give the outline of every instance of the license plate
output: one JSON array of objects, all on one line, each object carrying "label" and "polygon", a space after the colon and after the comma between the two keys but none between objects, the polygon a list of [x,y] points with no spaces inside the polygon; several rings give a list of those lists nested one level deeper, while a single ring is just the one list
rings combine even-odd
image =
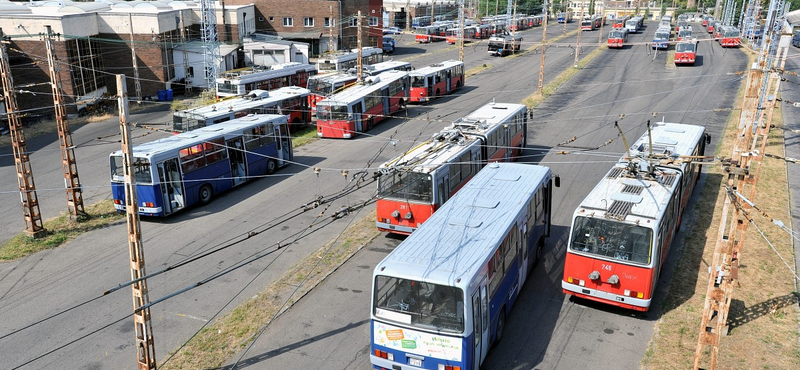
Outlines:
[{"label": "license plate", "polygon": [[421,367],[422,365],[422,361],[421,359],[409,358],[409,365]]}]

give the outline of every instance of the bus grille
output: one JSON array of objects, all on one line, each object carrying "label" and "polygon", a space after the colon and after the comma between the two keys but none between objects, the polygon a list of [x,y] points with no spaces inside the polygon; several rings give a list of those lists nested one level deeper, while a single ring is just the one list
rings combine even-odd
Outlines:
[{"label": "bus grille", "polygon": [[606,216],[614,219],[623,220],[630,212],[634,204],[633,202],[621,201],[613,201],[607,212]]}]

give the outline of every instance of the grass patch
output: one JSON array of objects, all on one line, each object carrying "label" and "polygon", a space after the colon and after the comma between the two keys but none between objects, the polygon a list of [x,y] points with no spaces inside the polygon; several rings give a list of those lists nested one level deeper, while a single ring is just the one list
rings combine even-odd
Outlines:
[{"label": "grass patch", "polygon": [[604,51],[608,47],[605,45],[601,45],[578,62],[578,68],[568,68],[561,73],[550,82],[543,87],[541,95],[538,91],[522,100],[522,104],[528,105],[528,109],[532,109],[542,103],[545,99],[551,95],[563,84],[574,76],[590,62]]},{"label": "grass patch", "polygon": [[287,309],[321,282],[359,250],[380,234],[375,225],[375,211],[356,221],[342,233],[343,237],[336,241],[329,242],[315,252],[310,254],[291,268],[259,294],[234,309],[230,313],[214,322],[189,341],[185,347],[174,353],[174,357],[167,362],[158,366],[162,369],[195,369],[218,368],[233,355],[252,342],[261,329],[275,317]]},{"label": "grass patch", "polygon": [[[728,317],[729,334],[722,337],[717,365],[719,369],[794,368],[800,361],[800,344],[798,340],[798,298],[790,272],[774,251],[764,240],[753,225],[749,225],[744,241],[745,245],[740,264],[739,285],[734,290]],[[662,307],[662,314],[641,364],[644,369],[675,369],[692,367],[708,281],[708,269],[713,257],[721,219],[719,212],[707,212],[712,209],[722,210],[727,175],[719,165],[706,166],[706,184],[691,216],[694,227],[684,241],[683,249]],[[789,199],[785,161],[765,157],[761,165],[757,195],[752,201],[771,217],[788,223],[792,220],[788,209]],[[792,261],[793,252],[790,236],[753,209],[751,214],[756,224],[784,258]],[[725,132],[716,154],[730,155],[735,141],[740,112],[738,108],[729,113]],[[784,157],[783,132],[779,129],[772,129],[765,152]],[[746,81],[742,81],[735,105],[740,108]],[[772,123],[780,128],[782,119],[778,105]],[[770,354],[761,357],[753,354]]]},{"label": "grass patch", "polygon": [[107,200],[85,207],[88,217],[78,220],[72,220],[67,214],[45,221],[43,225],[47,231],[46,236],[38,239],[33,239],[22,233],[15,236],[0,247],[0,261],[8,261],[24,257],[37,252],[58,247],[84,233],[104,227],[125,220],[125,215],[116,211],[111,200]]},{"label": "grass patch", "polygon": [[667,53],[666,63],[665,65],[667,69],[672,69],[676,68],[675,64],[674,63],[675,54],[675,50],[668,50]]},{"label": "grass patch", "polygon": [[318,140],[317,129],[315,125],[310,125],[303,129],[296,132],[292,135],[292,147],[295,148],[305,145]]},{"label": "grass patch", "polygon": [[493,65],[489,64],[482,64],[481,66],[475,67],[472,68],[466,71],[465,72],[465,77],[470,77],[489,69],[493,68]]},{"label": "grass patch", "polygon": [[217,102],[215,90],[203,90],[197,97],[175,100],[171,103],[170,108],[172,112],[201,107],[209,105]]}]

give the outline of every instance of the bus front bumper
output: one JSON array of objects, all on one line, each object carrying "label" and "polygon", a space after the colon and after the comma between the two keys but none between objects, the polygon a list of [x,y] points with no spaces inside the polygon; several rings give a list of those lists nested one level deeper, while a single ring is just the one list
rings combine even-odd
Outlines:
[{"label": "bus front bumper", "polygon": [[390,223],[376,221],[376,225],[379,230],[390,232],[403,234],[410,235],[417,228],[411,227],[398,225],[394,225]]},{"label": "bus front bumper", "polygon": [[571,294],[591,300],[603,303],[607,303],[639,311],[648,311],[652,299],[642,299],[620,295],[584,287],[566,282],[563,279],[561,282],[562,288],[565,293]]}]

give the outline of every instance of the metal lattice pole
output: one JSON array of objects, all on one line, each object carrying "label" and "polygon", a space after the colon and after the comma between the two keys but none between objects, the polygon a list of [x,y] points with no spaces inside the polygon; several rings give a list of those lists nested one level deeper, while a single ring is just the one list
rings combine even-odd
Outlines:
[{"label": "metal lattice pole", "polygon": [[[27,149],[27,144],[19,115],[15,91],[6,49],[6,40],[0,40],[0,52],[3,56],[0,60],[0,75],[2,79],[3,92],[8,120],[20,195],[23,209],[25,225],[25,233],[30,237],[37,238],[45,236],[47,230],[43,227],[30,159]],[[0,38],[3,38],[3,32],[0,28]]]},{"label": "metal lattice pole", "polygon": [[56,122],[59,139],[60,148],[63,172],[66,190],[68,211],[71,217],[87,216],[83,203],[82,192],[71,134],[70,126],[67,117],[63,99],[63,93],[58,65],[54,50],[53,39],[53,32],[49,25],[45,27],[45,38],[52,94],[54,103]]},{"label": "metal lattice pole", "polygon": [[119,116],[125,188],[125,203],[128,231],[128,245],[129,249],[132,286],[137,357],[137,370],[156,370],[156,363],[154,343],[152,330],[149,295],[147,287],[143,245],[141,237],[141,230],[135,181],[133,174],[133,160],[132,145],[130,141],[130,130],[127,124],[127,116],[128,102],[127,89],[124,75],[116,75],[119,109]]},{"label": "metal lattice pole", "polygon": [[204,68],[206,85],[209,90],[215,89],[216,85],[216,77],[218,72],[219,54],[219,44],[217,34],[217,28],[215,4],[213,0],[200,0],[202,17],[201,30],[201,36],[203,44],[204,54]]}]

